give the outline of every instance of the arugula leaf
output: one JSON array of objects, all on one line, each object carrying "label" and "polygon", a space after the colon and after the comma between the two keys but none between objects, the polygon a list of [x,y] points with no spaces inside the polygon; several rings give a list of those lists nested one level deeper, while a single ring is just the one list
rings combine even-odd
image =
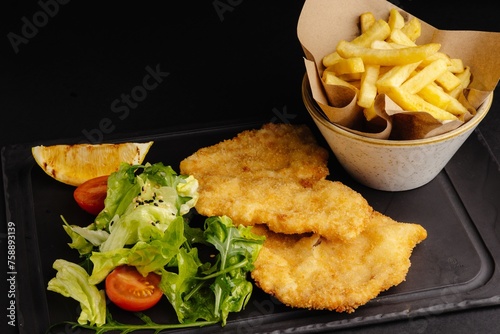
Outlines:
[{"label": "arugula leaf", "polygon": [[206,321],[217,321],[220,319],[215,316],[213,311],[214,299],[213,293],[209,290],[208,285],[204,282],[200,282],[197,278],[198,271],[202,264],[198,256],[198,252],[197,248],[193,248],[189,251],[183,249],[178,253],[177,258],[178,273],[171,272],[166,270],[162,270],[162,278],[160,283],[160,287],[174,308],[180,323],[190,323],[202,319]]},{"label": "arugula leaf", "polygon": [[177,272],[163,271],[160,286],[176,311],[179,322],[193,322],[202,319],[208,321],[219,321],[224,326],[230,312],[237,312],[243,309],[246,305],[253,289],[252,283],[247,280],[247,273],[253,268],[253,264],[261,248],[264,238],[253,234],[250,227],[235,227],[228,216],[215,216],[205,219],[205,228],[203,233],[205,240],[219,251],[213,265],[209,263],[202,264],[198,256],[198,248],[193,248],[189,251],[182,249],[177,256]]},{"label": "arugula leaf", "polygon": [[253,290],[253,286],[246,278],[248,272],[253,269],[253,264],[256,259],[264,241],[264,237],[251,233],[251,227],[245,227],[241,225],[236,228],[229,217],[225,216],[214,216],[206,219],[204,235],[207,241],[214,245],[219,252],[216,258],[221,274],[217,276],[211,288],[212,288],[215,294],[215,315],[221,319],[222,325],[226,324],[227,317],[230,312],[237,312],[243,309],[246,305]]}]

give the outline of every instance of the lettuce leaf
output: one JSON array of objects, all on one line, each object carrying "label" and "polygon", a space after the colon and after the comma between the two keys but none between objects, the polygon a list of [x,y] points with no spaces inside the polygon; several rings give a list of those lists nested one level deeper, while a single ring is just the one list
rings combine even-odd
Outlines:
[{"label": "lettuce leaf", "polygon": [[166,231],[162,232],[162,236],[148,242],[140,241],[135,244],[130,248],[120,248],[105,252],[93,252],[90,258],[93,264],[93,268],[92,273],[89,279],[92,284],[97,284],[104,280],[111,271],[118,266],[123,265],[135,266],[139,272],[145,276],[150,272],[160,272],[162,268],[168,264],[179,252],[179,250],[186,240],[184,236],[184,219],[178,216],[169,226]]},{"label": "lettuce leaf", "polygon": [[148,205],[152,206],[157,205],[165,210],[163,223],[168,223],[169,218],[173,219],[178,215],[184,215],[195,205],[198,199],[198,182],[193,176],[179,175],[173,170],[171,166],[166,166],[160,163],[141,165],[130,165],[122,162],[118,171],[110,175],[108,179],[108,188],[104,208],[95,219],[95,223],[99,229],[111,229],[110,225],[123,216],[128,214],[138,207],[144,205]]},{"label": "lettuce leaf", "polygon": [[81,324],[89,323],[93,325],[100,326],[104,324],[106,320],[106,302],[103,290],[98,290],[97,287],[89,282],[89,275],[82,267],[74,263],[62,259],[58,259],[53,264],[53,268],[57,270],[56,277],[52,278],[48,283],[48,290],[59,293],[66,297],[71,297],[80,303],[81,311],[78,321]]}]

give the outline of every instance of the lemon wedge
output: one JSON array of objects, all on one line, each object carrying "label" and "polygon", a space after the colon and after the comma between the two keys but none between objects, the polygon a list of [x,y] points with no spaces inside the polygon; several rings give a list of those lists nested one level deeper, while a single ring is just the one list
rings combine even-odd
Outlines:
[{"label": "lemon wedge", "polygon": [[62,145],[55,145],[47,146],[41,145],[32,147],[32,155],[39,166],[44,170],[46,174],[59,181],[69,185],[78,186],[84,182],[93,178],[104,175],[108,175],[118,170],[120,163],[125,162],[131,164],[141,164],[153,143],[153,141],[141,143],[132,142],[124,143],[84,144]]}]

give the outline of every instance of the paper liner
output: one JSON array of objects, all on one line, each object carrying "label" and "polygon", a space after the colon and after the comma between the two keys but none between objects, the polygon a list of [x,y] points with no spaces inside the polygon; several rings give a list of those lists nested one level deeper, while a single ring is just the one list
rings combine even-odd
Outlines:
[{"label": "paper liner", "polygon": [[[467,106],[470,113],[457,121],[440,121],[425,112],[410,112],[403,110],[387,97],[377,99],[376,111],[382,124],[374,131],[365,128],[362,110],[356,103],[357,98],[356,91],[352,90],[350,95],[345,94],[346,87],[340,86],[325,87],[321,77],[324,70],[322,58],[334,51],[340,40],[352,40],[360,34],[359,25],[359,15],[365,12],[372,12],[377,19],[387,19],[391,9],[396,8],[407,21],[415,16],[385,0],[306,0],[299,18],[297,29],[298,37],[305,55],[305,66],[313,98],[330,121],[349,130],[369,137],[383,139],[417,139],[430,137],[450,131],[460,126],[474,116],[475,111],[495,88],[500,77],[500,33],[494,32],[454,30],[439,30],[420,19],[421,27],[421,35],[415,42],[419,45],[433,42],[441,44],[441,51],[453,58],[461,58],[465,66],[471,67],[472,81],[459,100]],[[346,99],[333,103],[331,97],[336,94],[347,95]]]}]

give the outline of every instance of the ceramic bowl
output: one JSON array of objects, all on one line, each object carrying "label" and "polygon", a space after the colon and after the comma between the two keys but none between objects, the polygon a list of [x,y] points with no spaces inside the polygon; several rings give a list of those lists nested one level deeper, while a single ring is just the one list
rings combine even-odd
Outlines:
[{"label": "ceramic bowl", "polygon": [[362,184],[375,189],[386,191],[404,191],[413,189],[423,186],[435,178],[445,166],[490,110],[493,94],[489,95],[485,102],[478,108],[477,113],[472,119],[456,129],[447,133],[429,138],[414,140],[397,140],[375,139],[356,134],[342,128],[330,122],[323,113],[321,109],[313,99],[307,77],[305,75],[302,86],[302,97],[306,108],[339,162],[352,177]]}]

